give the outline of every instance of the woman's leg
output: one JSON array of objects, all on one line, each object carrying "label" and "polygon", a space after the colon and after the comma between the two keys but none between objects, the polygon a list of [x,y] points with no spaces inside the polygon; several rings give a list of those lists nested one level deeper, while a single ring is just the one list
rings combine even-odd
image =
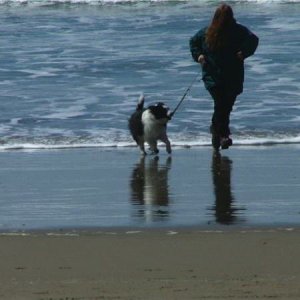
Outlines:
[{"label": "woman's leg", "polygon": [[[236,95],[228,93],[225,89],[219,88],[214,88],[209,91],[214,101],[214,112],[212,117],[212,121],[211,132],[215,135],[219,136],[220,139],[228,139],[230,134],[230,130],[229,126],[230,122],[230,114],[232,110],[234,103],[236,99]],[[231,145],[232,141],[230,139],[230,144],[223,148],[227,148]]]}]

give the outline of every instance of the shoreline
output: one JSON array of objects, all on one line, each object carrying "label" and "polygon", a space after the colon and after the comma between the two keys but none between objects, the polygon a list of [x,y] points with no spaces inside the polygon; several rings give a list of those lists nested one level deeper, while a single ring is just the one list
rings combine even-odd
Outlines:
[{"label": "shoreline", "polygon": [[[139,156],[139,151],[138,147],[135,142],[129,143],[123,143],[113,145],[90,144],[84,145],[78,144],[54,145],[32,144],[25,145],[9,145],[0,147],[0,153],[19,152],[29,153],[34,152],[53,151],[91,150],[106,151],[126,151],[130,150],[135,151]],[[233,145],[229,147],[229,151],[233,149],[238,149],[243,150],[247,149],[260,150],[271,148],[280,148],[291,147],[300,149],[300,137],[292,137],[290,141],[286,141],[282,142],[280,139],[273,141],[266,140],[260,141],[252,141],[246,142],[235,140]],[[213,150],[211,143],[210,137],[209,135],[207,142],[186,144],[184,142],[172,144],[173,152],[185,150],[199,150],[204,149]],[[160,150],[160,156],[162,151],[163,153],[165,147],[163,143],[158,143],[158,147]],[[220,149],[220,153],[227,153],[228,149],[224,150]],[[150,153],[148,156],[152,156]]]},{"label": "shoreline", "polygon": [[289,232],[300,232],[300,225],[292,226],[275,226],[250,226],[246,227],[236,226],[216,226],[212,227],[206,226],[185,226],[163,227],[151,227],[147,228],[135,227],[128,227],[124,226],[120,227],[99,227],[77,228],[45,229],[19,230],[0,230],[0,237],[7,236],[34,236],[38,237],[49,236],[78,236],[76,237],[85,236],[117,235],[146,234],[153,233],[170,235],[192,233],[261,233],[266,232],[266,233]]}]

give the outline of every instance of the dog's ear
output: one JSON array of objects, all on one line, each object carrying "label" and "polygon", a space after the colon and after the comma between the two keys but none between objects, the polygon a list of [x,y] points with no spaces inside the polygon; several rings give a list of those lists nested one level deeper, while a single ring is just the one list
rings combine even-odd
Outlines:
[{"label": "dog's ear", "polygon": [[174,114],[170,109],[167,113],[167,117],[170,121],[171,120]]}]

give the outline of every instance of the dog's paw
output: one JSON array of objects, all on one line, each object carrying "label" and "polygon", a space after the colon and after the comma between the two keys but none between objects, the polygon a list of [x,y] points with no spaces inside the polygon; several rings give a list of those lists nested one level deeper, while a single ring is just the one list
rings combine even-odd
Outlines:
[{"label": "dog's paw", "polygon": [[158,151],[160,150],[156,149],[151,151],[151,155],[156,155],[160,152]]},{"label": "dog's paw", "polygon": [[147,154],[147,152],[146,151],[142,151],[141,149],[140,153],[142,156],[146,156]]}]

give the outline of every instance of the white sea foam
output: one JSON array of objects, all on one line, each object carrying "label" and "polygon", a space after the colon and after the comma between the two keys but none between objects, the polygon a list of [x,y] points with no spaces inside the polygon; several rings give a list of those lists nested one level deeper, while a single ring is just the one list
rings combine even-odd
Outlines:
[{"label": "white sea foam", "polygon": [[[295,17],[288,20],[286,18],[282,17],[283,18],[275,18],[268,22],[268,24],[266,27],[270,29],[275,29],[280,32],[285,32],[298,31],[299,29],[299,20],[298,16],[296,19]],[[300,2],[300,1],[296,1],[299,2]]]},{"label": "white sea foam", "polygon": [[[157,3],[174,2],[174,0],[0,0],[0,4],[18,4],[22,5],[26,4],[33,5],[39,5],[44,6],[42,5],[61,4],[85,4],[94,5],[113,4],[117,4],[148,3]],[[243,2],[263,4],[270,3],[274,4],[287,3],[299,3],[300,0],[234,0],[239,3]],[[199,0],[176,0],[176,2],[188,2],[192,3],[199,4]],[[213,2],[210,0],[201,0],[201,4],[205,3],[205,2],[209,3]]]},{"label": "white sea foam", "polygon": [[[131,137],[123,133],[119,133],[115,132],[115,134],[105,135],[94,137],[79,138],[79,137],[66,138],[62,137],[57,137],[37,138],[31,141],[27,139],[17,138],[11,139],[7,141],[3,138],[0,142],[0,151],[21,150],[42,150],[61,149],[84,148],[107,148],[122,149],[130,147],[131,148],[136,147],[136,143],[131,138]],[[234,146],[268,146],[286,144],[300,144],[300,134],[296,135],[262,134],[257,133],[254,135],[248,134],[238,135],[234,136]],[[172,135],[171,133],[170,140],[173,148],[185,148],[204,147],[211,146],[211,138],[209,134],[204,134],[196,136],[188,136],[180,134]],[[164,144],[159,143],[159,147],[164,148]]]},{"label": "white sea foam", "polygon": [[43,118],[50,119],[65,119],[77,117],[84,115],[85,106],[81,105],[76,105],[71,108],[72,109],[63,110],[51,113],[47,115],[43,116]]},{"label": "white sea foam", "polygon": [[24,70],[19,70],[19,71],[24,73],[29,74],[30,78],[35,79],[41,77],[45,77],[56,76],[55,70],[56,71],[60,70],[59,69],[47,68],[43,70],[28,70],[30,69]]}]

